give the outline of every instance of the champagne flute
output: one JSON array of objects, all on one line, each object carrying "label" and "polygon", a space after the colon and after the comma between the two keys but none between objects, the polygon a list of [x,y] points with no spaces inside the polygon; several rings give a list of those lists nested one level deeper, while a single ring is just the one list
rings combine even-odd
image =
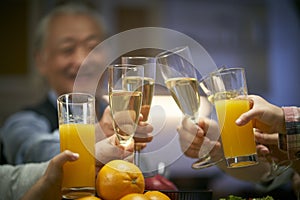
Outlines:
[{"label": "champagne flute", "polygon": [[109,78],[108,83],[109,103],[112,117],[113,121],[113,126],[119,145],[123,146],[125,149],[132,144],[134,134],[138,125],[142,102],[143,93],[143,87],[144,67],[140,65],[120,64],[108,66]]},{"label": "champagne flute", "polygon": [[[208,75],[204,76],[199,82],[199,84],[202,90],[205,94],[206,95],[209,102],[210,102],[213,106],[214,102],[212,88],[211,77],[209,73]],[[213,73],[220,72],[225,69],[227,68],[224,66],[222,66],[220,67],[216,70],[214,72],[210,72]],[[220,78],[219,83],[222,84],[222,80]]]},{"label": "champagne flute", "polygon": [[[165,81],[165,83],[177,105],[179,107],[183,114],[187,116],[197,125],[200,105],[200,100],[199,87],[196,70],[193,65],[190,51],[188,47],[178,47],[178,48],[168,51],[163,52],[157,55],[157,61],[158,65],[161,69],[162,75]],[[208,152],[192,165],[192,168],[196,169],[200,169],[209,167],[215,165],[218,161],[212,160]]]},{"label": "champagne flute", "polygon": [[[143,94],[142,105],[141,109],[141,113],[143,116],[143,120],[141,120],[145,122],[148,121],[149,114],[153,96],[154,94],[154,90],[156,71],[156,58],[154,57],[143,57],[141,56],[125,57],[126,56],[122,57],[122,63],[125,64],[143,65],[144,67],[144,75]],[[136,165],[140,167],[140,154],[141,146],[137,143],[135,141],[135,145],[134,150],[135,148],[134,162]],[[139,136],[134,136],[137,137]]]},{"label": "champagne flute", "polygon": [[[213,104],[214,106],[214,95],[212,90],[213,90],[211,82],[211,78],[210,74],[207,75],[201,78],[200,82],[199,80],[199,85],[202,90],[206,96],[207,99],[212,112],[214,113],[213,115],[217,114],[216,113]],[[210,141],[217,141],[221,142],[219,139],[220,134],[219,130],[212,130],[214,131],[210,133],[205,136],[209,137]],[[192,168],[197,169],[202,168],[202,160],[200,159],[199,158],[198,162],[194,162],[192,166]],[[214,164],[216,164],[224,160],[223,155],[219,154],[217,157],[215,154],[214,159]],[[223,70],[226,69],[225,66],[221,66],[223,67],[218,68],[213,72],[210,73],[219,72]],[[219,80],[219,84],[222,85],[222,80]]]}]

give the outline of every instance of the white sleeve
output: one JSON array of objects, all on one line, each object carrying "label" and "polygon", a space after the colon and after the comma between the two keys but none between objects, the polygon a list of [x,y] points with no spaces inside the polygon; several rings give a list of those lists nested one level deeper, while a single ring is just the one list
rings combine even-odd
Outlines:
[{"label": "white sleeve", "polygon": [[19,200],[36,182],[44,173],[48,165],[48,161],[43,163],[36,163],[20,165],[15,166],[7,165],[1,165],[0,168],[0,200]]}]

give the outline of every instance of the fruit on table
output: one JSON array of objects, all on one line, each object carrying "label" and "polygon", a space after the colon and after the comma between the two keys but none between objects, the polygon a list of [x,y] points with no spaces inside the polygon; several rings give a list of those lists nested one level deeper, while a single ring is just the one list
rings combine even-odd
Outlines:
[{"label": "fruit on table", "polygon": [[145,189],[148,190],[172,190],[176,191],[178,190],[174,183],[173,183],[164,177],[164,176],[158,174],[152,177],[149,177],[145,178]]},{"label": "fruit on table", "polygon": [[147,192],[143,194],[146,196],[151,200],[171,200],[167,195],[161,192],[157,191],[147,191]]},{"label": "fruit on table", "polygon": [[100,198],[93,196],[85,196],[87,197],[82,197],[76,200],[102,200]]},{"label": "fruit on table", "polygon": [[138,193],[143,194],[145,187],[145,183],[143,175],[141,171],[135,164],[122,160],[113,160],[104,165],[98,173],[96,181],[96,187],[97,193],[99,197],[105,200],[118,200],[128,194],[133,193]]},{"label": "fruit on table", "polygon": [[128,194],[121,198],[120,200],[152,200],[150,199],[146,196],[144,194],[136,193],[130,193],[132,194]]}]

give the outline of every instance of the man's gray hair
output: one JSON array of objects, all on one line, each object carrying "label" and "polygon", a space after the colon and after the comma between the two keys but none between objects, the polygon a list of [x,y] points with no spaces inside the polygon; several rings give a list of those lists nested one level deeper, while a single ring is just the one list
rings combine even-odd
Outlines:
[{"label": "man's gray hair", "polygon": [[32,51],[35,53],[39,51],[43,48],[44,43],[48,29],[48,27],[51,21],[54,17],[59,15],[76,14],[86,15],[91,17],[96,20],[101,28],[103,33],[103,37],[107,37],[107,30],[104,22],[102,17],[96,10],[91,8],[86,5],[77,3],[67,3],[69,4],[62,5],[55,8],[43,18],[42,19],[39,23],[36,30],[34,37],[34,41],[33,46],[34,50]]}]

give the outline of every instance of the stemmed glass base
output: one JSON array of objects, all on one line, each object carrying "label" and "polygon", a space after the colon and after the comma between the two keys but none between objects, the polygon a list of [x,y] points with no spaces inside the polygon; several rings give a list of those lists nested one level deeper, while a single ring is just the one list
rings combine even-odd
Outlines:
[{"label": "stemmed glass base", "polygon": [[270,167],[270,171],[266,173],[266,174],[262,176],[261,181],[263,183],[268,183],[272,182],[275,178],[279,176],[287,170],[289,169],[292,164],[292,161],[290,160],[285,160],[278,163],[274,162],[276,161],[271,161]]},{"label": "stemmed glass base", "polygon": [[[219,155],[216,157],[215,155],[214,159],[211,157],[209,153],[204,153],[206,154],[202,154],[200,158],[198,158],[198,160],[193,163],[191,167],[194,169],[202,169],[210,167],[215,165],[219,163],[224,160],[224,157]],[[190,117],[190,120],[195,124],[198,126],[199,126],[196,119],[194,117]],[[211,146],[211,144],[204,149],[208,150],[210,150],[206,148],[212,147]],[[202,146],[203,148],[203,146],[207,144],[203,143]],[[208,133],[205,135],[210,134],[212,133]],[[216,139],[212,139],[213,141]],[[211,140],[211,139],[212,138],[208,139]],[[218,130],[213,130],[216,131]]]},{"label": "stemmed glass base", "polygon": [[217,164],[223,160],[223,158],[221,158],[218,160],[213,160],[212,161],[211,156],[207,155],[199,159],[195,162],[192,164],[192,168],[195,169],[202,169],[213,166]]}]

